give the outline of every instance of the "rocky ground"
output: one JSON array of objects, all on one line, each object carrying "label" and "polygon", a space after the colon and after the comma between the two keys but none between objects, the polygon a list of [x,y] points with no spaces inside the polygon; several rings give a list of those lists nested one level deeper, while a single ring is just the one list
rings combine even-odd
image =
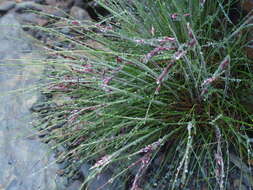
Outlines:
[{"label": "rocky ground", "polygon": [[[51,48],[63,47],[68,48],[70,44],[55,42],[51,36],[37,29],[36,26],[59,26],[61,32],[68,35],[73,35],[68,28],[63,26],[62,22],[57,22],[63,18],[70,18],[78,22],[84,22],[89,24],[89,21],[98,20],[98,12],[101,14],[109,14],[97,5],[96,1],[84,0],[5,0],[0,3],[0,11],[1,19],[4,24],[12,24],[11,20],[5,20],[12,16],[16,23],[20,23],[24,30]],[[5,148],[5,154],[0,154],[0,166],[9,172],[2,174],[0,171],[0,190],[22,190],[53,189],[57,189],[56,185],[61,185],[58,189],[63,190],[75,190],[79,188],[83,179],[89,174],[89,169],[91,165],[87,163],[78,168],[78,174],[66,179],[58,177],[67,175],[70,172],[68,167],[71,164],[63,161],[49,172],[45,168],[44,178],[40,179],[36,173],[37,180],[34,181],[29,178],[29,182],[19,177],[25,171],[29,173],[30,167],[21,167],[22,170],[19,171],[19,165],[14,165],[15,160],[22,160],[22,158],[11,156],[12,152],[18,153],[20,149],[27,150],[29,146],[34,146],[39,143],[37,150],[46,151],[36,138],[28,142],[32,144],[25,147],[16,147],[12,150],[6,149],[6,145],[0,144],[1,150]],[[233,162],[236,167],[232,173],[228,181],[228,188],[232,190],[240,190],[253,189],[253,180],[251,174],[248,169],[237,156],[233,155]],[[90,190],[95,190],[110,179],[112,172],[109,169],[101,174],[98,178],[92,181],[89,187]],[[43,104],[43,99],[47,101],[48,97],[42,95],[40,101],[32,106],[32,111],[39,112],[44,109],[50,109],[50,105]],[[146,183],[145,189],[166,189],[166,181],[158,187],[157,184],[158,179],[152,179],[151,183]],[[242,1],[241,6],[246,15],[253,10],[253,0]],[[249,57],[253,58],[252,44],[250,41],[253,40],[253,32],[251,36],[249,34],[249,46],[245,49]],[[114,185],[109,184],[103,188],[109,190],[122,189],[120,180]],[[28,163],[39,162],[41,155],[38,153],[35,160],[27,160]],[[14,89],[17,89],[17,85],[25,79],[20,79],[12,78],[13,81],[20,81],[14,84]],[[58,183],[51,184],[52,175],[59,179]],[[99,47],[100,45],[93,41],[88,41],[90,46]],[[205,190],[209,188],[204,184],[200,184],[199,189]],[[0,78],[4,82],[3,88],[12,85]],[[3,108],[0,112],[5,112],[6,117],[12,113],[12,111],[6,112]],[[13,52],[14,44],[9,47],[13,49],[5,49],[6,52]],[[11,101],[11,96],[7,99],[2,99],[1,103]],[[0,136],[6,136],[7,132],[0,131]],[[54,97],[56,104],[60,102],[59,97]],[[62,147],[56,153],[63,152],[66,147]],[[27,111],[31,105],[36,100],[25,107]],[[15,143],[21,144],[26,143],[26,141],[19,141]],[[54,158],[47,158],[47,164]],[[8,131],[9,136],[16,132]],[[43,137],[47,134],[40,134],[39,137]],[[21,157],[31,157],[23,154]],[[17,56],[11,54],[10,58]],[[4,40],[0,38],[0,44]],[[27,46],[31,46],[32,43],[28,43]],[[40,184],[40,187],[36,186],[35,184]],[[159,161],[154,163],[159,165]],[[9,123],[8,126],[15,124]],[[133,175],[137,172],[132,171]],[[2,37],[5,35],[0,33]],[[59,176],[55,176],[56,172]],[[6,47],[10,46],[7,43]],[[13,147],[15,145],[8,145]],[[14,100],[13,105],[16,103]],[[35,152],[31,151],[30,154]],[[154,165],[154,168],[158,166]],[[36,165],[35,169],[38,169]],[[26,54],[21,54],[27,56]],[[34,183],[34,185],[29,183]]]}]

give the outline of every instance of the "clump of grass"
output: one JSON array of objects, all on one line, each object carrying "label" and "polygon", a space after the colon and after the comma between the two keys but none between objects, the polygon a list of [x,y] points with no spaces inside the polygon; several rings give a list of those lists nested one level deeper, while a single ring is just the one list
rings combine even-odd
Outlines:
[{"label": "clump of grass", "polygon": [[[62,157],[81,164],[87,161],[93,161],[93,165],[90,176],[85,183],[112,165],[120,167],[120,171],[116,171],[108,183],[112,183],[120,176],[126,176],[126,189],[139,189],[143,179],[159,179],[157,187],[162,189],[165,181],[166,189],[174,189],[190,187],[197,187],[201,183],[206,183],[210,189],[223,189],[227,186],[230,170],[233,165],[230,161],[230,153],[237,155],[246,162],[252,159],[252,152],[250,143],[250,136],[252,132],[252,111],[245,103],[244,97],[252,92],[252,65],[245,55],[244,49],[246,36],[245,30],[249,27],[249,18],[245,19],[241,18],[240,23],[234,23],[230,20],[229,13],[235,1],[176,1],[172,0],[164,1],[132,1],[110,0],[105,2],[99,1],[100,5],[107,9],[111,14],[94,25],[84,25],[77,21],[65,20],[75,33],[75,37],[71,37],[58,33],[51,29],[54,33],[73,45],[73,49],[67,51],[60,49],[53,51],[58,54],[58,59],[52,60],[65,66],[56,69],[47,89],[52,93],[63,93],[72,98],[62,106],[59,106],[45,119],[50,122],[47,129],[52,129],[49,139],[53,140],[58,144],[68,145],[68,152]],[[54,124],[64,121],[64,125],[60,128],[52,128]],[[130,170],[135,167],[139,169],[130,177]],[[91,48],[94,43],[100,44],[99,48]]]}]

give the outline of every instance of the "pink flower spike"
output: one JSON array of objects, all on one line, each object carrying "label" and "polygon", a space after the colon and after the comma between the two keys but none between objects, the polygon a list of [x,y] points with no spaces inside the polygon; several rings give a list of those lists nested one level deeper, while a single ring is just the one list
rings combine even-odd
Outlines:
[{"label": "pink flower spike", "polygon": [[210,77],[212,78],[209,78],[205,80],[204,81],[201,85],[202,87],[205,86],[209,85],[210,84],[216,80],[218,78],[214,77]]},{"label": "pink flower spike", "polygon": [[157,79],[157,81],[156,81],[159,86],[163,81],[169,70],[173,65],[171,62],[170,64],[168,64],[160,75]]},{"label": "pink flower spike", "polygon": [[220,65],[221,70],[224,70],[229,66],[230,62],[230,56],[227,56],[222,62]]},{"label": "pink flower spike", "polygon": [[151,152],[155,150],[159,147],[161,146],[162,142],[162,141],[160,138],[158,141],[154,142],[153,143],[146,146],[147,147],[142,148],[140,152],[145,152],[143,153]]},{"label": "pink flower spike", "polygon": [[123,62],[123,59],[117,56],[116,59],[117,62],[119,63]]},{"label": "pink flower spike", "polygon": [[194,47],[196,43],[196,41],[197,40],[193,39],[192,40],[188,42],[188,44],[190,47]]},{"label": "pink flower spike", "polygon": [[170,17],[174,20],[177,19],[178,15],[177,13],[173,13],[173,15],[172,13]]},{"label": "pink flower spike", "polygon": [[134,41],[137,43],[141,43],[140,44],[144,43],[144,40],[142,39],[138,39]]},{"label": "pink flower spike", "polygon": [[161,89],[161,85],[162,84],[158,85],[155,91],[156,96],[158,93],[159,95],[159,93]]},{"label": "pink flower spike", "polygon": [[83,66],[84,68],[82,71],[86,73],[90,73],[93,72],[92,65],[88,64]]},{"label": "pink flower spike", "polygon": [[108,155],[106,155],[104,156],[93,165],[90,169],[92,169],[100,167],[109,163],[110,159],[110,156]]},{"label": "pink flower spike", "polygon": [[165,47],[159,46],[161,47],[158,47],[153,50],[146,55],[145,61],[147,62],[153,57],[156,55],[157,55],[163,51],[166,51],[176,49],[173,47]]},{"label": "pink flower spike", "polygon": [[175,40],[175,38],[171,37],[164,37],[165,42],[166,41],[169,41],[174,42]]},{"label": "pink flower spike", "polygon": [[176,39],[172,37],[165,37],[161,39],[158,39],[158,41],[159,43],[165,45],[163,44],[167,42],[171,42],[171,43],[176,41]]},{"label": "pink flower spike", "polygon": [[190,26],[190,23],[187,23],[188,34],[191,39],[194,39],[194,37],[192,29]]},{"label": "pink flower spike", "polygon": [[111,81],[113,77],[108,77],[104,79],[103,78],[103,83],[104,85],[108,85],[110,81]]},{"label": "pink flower spike", "polygon": [[79,21],[72,21],[72,24],[75,25],[79,25],[80,24]]},{"label": "pink flower spike", "polygon": [[189,13],[187,13],[182,16],[188,17],[192,15]]},{"label": "pink flower spike", "polygon": [[203,88],[205,89],[202,89],[201,94],[201,96],[203,96],[208,93],[208,89],[207,88]]},{"label": "pink flower spike", "polygon": [[181,57],[185,55],[186,51],[181,50],[177,51],[174,55],[174,60],[178,60],[182,58]]}]

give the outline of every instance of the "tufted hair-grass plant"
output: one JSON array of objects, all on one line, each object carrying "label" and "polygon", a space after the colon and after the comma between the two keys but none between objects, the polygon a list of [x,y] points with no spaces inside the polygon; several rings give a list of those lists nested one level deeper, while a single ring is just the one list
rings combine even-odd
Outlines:
[{"label": "tufted hair-grass plant", "polygon": [[[98,23],[84,23],[69,19],[64,19],[65,24],[73,31],[75,37],[60,33],[53,27],[44,30],[73,45],[72,49],[56,48],[50,50],[50,54],[57,54],[57,59],[51,59],[51,65],[58,64],[53,70],[47,88],[43,90],[53,94],[64,94],[72,98],[56,108],[43,121],[49,123],[46,129],[50,129],[51,133],[47,139],[55,141],[57,145],[66,145],[69,151],[60,157],[80,165],[88,161],[93,163],[89,177],[84,180],[83,189],[96,175],[109,168],[114,168],[114,173],[108,183],[114,183],[119,176],[123,180],[121,188],[135,190],[140,189],[198,189],[204,184],[210,189],[227,189],[229,185],[229,176],[234,167],[239,167],[235,158],[248,166],[252,160],[252,137],[253,101],[252,96],[253,84],[252,61],[247,58],[244,51],[247,44],[246,38],[248,29],[253,26],[250,22],[251,17],[242,15],[236,23],[231,19],[230,14],[237,1],[208,0],[204,1],[196,0],[155,0],[151,1],[131,0],[96,1],[111,13],[107,16],[101,17]],[[58,123],[64,123],[61,128],[53,127]],[[240,173],[246,173],[243,169],[239,168]],[[92,44],[100,44],[93,48]]]}]

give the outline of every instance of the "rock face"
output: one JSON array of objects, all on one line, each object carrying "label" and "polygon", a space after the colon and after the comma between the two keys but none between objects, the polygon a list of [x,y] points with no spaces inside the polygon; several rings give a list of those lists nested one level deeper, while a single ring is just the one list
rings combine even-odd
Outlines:
[{"label": "rock face", "polygon": [[32,190],[67,189],[63,186],[58,188],[58,184],[65,184],[64,180],[56,175],[58,168],[54,163],[53,156],[48,154],[49,150],[45,144],[40,143],[36,137],[31,138],[35,133],[29,123],[32,118],[29,108],[36,100],[37,96],[37,92],[28,92],[35,85],[36,85],[42,72],[42,68],[37,65],[33,66],[31,65],[27,66],[28,60],[32,60],[41,56],[36,53],[39,50],[32,44],[34,44],[24,33],[20,25],[13,14],[8,14],[0,19],[0,75],[0,89],[1,93],[0,100],[0,171],[0,189],[11,190]]}]

